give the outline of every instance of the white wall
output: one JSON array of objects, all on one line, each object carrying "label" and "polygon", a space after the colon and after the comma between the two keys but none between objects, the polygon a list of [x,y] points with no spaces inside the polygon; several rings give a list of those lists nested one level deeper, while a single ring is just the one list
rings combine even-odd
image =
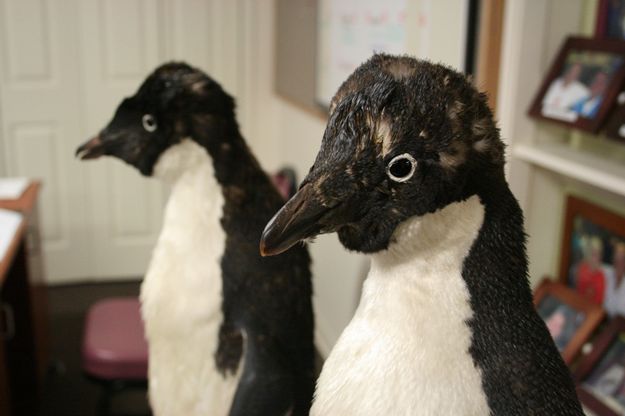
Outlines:
[{"label": "white wall", "polygon": [[406,21],[415,23],[407,25],[407,50],[411,55],[452,66],[457,69],[462,70],[464,64],[465,40],[467,26],[468,0],[418,0],[407,2]]}]

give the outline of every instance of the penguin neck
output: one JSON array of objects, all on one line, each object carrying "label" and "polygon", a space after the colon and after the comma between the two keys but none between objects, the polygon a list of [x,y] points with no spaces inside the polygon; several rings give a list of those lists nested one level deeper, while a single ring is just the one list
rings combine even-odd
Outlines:
[{"label": "penguin neck", "polygon": [[[481,375],[469,353],[472,336],[468,323],[473,317],[469,292],[462,276],[463,264],[483,226],[485,210],[479,197],[473,196],[465,200],[452,203],[435,212],[408,219],[397,227],[388,249],[371,255],[371,268],[363,287],[361,299],[354,317],[339,339],[323,367],[311,415],[340,414],[489,414],[482,388]],[[447,399],[450,391],[460,393],[452,400]],[[410,395],[397,395],[397,391],[409,391]]]},{"label": "penguin neck", "polygon": [[261,168],[257,160],[251,153],[240,132],[236,120],[232,117],[215,117],[209,114],[196,114],[191,117],[191,128],[193,140],[205,149],[213,162],[216,179],[222,187],[249,185]]},{"label": "penguin neck", "polygon": [[[400,267],[424,267],[431,270],[436,264],[448,262],[454,259],[461,262],[466,257],[482,226],[484,218],[484,207],[478,196],[474,195],[466,200],[452,203],[432,213],[410,218],[399,225],[395,231],[388,249],[372,255],[372,270],[385,272]],[[417,275],[412,276],[417,279]]]},{"label": "penguin neck", "polygon": [[166,150],[159,158],[154,169],[154,176],[163,180],[172,186],[167,209],[165,213],[165,222],[198,221],[208,215],[220,219],[223,202],[219,185],[216,180],[212,161],[205,149],[192,139],[188,138]]},{"label": "penguin neck", "polygon": [[474,307],[484,308],[483,301],[488,298],[491,308],[496,303],[500,307],[488,312],[491,316],[508,309],[507,304],[512,296],[525,307],[514,309],[520,313],[525,314],[534,310],[531,290],[527,276],[527,261],[525,245],[526,237],[523,224],[523,213],[516,199],[510,190],[502,172],[489,180],[481,181],[475,185],[475,191],[484,205],[484,224],[464,264],[463,275],[471,293]]},{"label": "penguin neck", "polygon": [[[470,338],[466,324],[473,316],[470,293],[464,278],[464,265],[484,225],[485,208],[480,198],[474,195],[466,200],[452,203],[435,212],[412,218],[400,224],[393,235],[393,242],[387,250],[373,254],[371,261],[371,268],[364,286],[358,312],[361,319],[378,321],[380,315],[384,316],[390,331],[398,331],[410,338],[412,333],[420,337],[418,329],[428,332],[440,327],[456,328],[455,345],[467,347],[461,352],[466,353],[470,344]],[[437,357],[439,345],[438,335],[431,335],[428,343],[415,340],[406,343],[421,343],[424,355]]]}]

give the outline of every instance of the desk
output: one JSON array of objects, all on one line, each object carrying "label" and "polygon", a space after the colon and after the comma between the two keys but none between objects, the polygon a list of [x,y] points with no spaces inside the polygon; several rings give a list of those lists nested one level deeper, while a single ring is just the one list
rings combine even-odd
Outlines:
[{"label": "desk", "polygon": [[[11,337],[0,337],[0,416],[36,414],[37,399],[48,365],[48,332],[47,295],[41,251],[37,202],[40,186],[39,182],[32,182],[18,200],[0,200],[0,208],[18,211],[23,215],[23,220],[17,231],[4,258],[0,260],[0,302],[3,306],[4,312],[3,320],[11,319],[15,327]],[[10,310],[10,316],[6,316],[6,310]]]}]

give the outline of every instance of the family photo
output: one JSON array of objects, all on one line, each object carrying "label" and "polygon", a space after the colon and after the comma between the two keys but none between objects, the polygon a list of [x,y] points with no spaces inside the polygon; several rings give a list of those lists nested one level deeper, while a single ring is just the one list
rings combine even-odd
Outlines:
[{"label": "family photo", "polygon": [[552,81],[542,101],[542,114],[546,117],[554,118],[569,122],[574,122],[579,118],[595,119],[604,100],[606,91],[615,72],[619,69],[623,62],[623,57],[609,53],[572,50],[567,57],[564,68],[558,77]]},{"label": "family photo", "polygon": [[568,270],[568,285],[583,297],[597,305],[601,305],[611,317],[618,314],[625,315],[625,286],[623,282],[625,275],[625,236],[615,234],[579,215],[573,219],[573,231],[570,242],[570,252],[571,258]]},{"label": "family photo", "polygon": [[594,39],[570,37],[564,41],[543,80],[528,110],[529,116],[590,132],[598,132],[611,110],[625,78],[625,43],[614,38],[605,37]]}]

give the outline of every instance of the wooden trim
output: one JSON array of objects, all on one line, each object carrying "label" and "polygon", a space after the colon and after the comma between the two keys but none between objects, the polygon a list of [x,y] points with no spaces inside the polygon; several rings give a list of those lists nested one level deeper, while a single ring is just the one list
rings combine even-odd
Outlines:
[{"label": "wooden trim", "polygon": [[570,364],[576,357],[584,344],[590,337],[599,324],[603,321],[605,314],[604,310],[599,306],[585,299],[563,284],[555,282],[548,278],[545,278],[536,289],[534,293],[534,304],[536,308],[547,295],[551,295],[575,310],[583,312],[585,316],[584,320],[564,349],[561,354],[565,363]]},{"label": "wooden trim", "polygon": [[0,199],[0,208],[21,212],[25,215],[29,215],[35,205],[39,191],[41,187],[41,183],[38,181],[32,181],[21,196],[17,199],[9,200],[4,199]]},{"label": "wooden trim", "polygon": [[482,0],[479,14],[479,28],[476,73],[475,81],[478,89],[487,93],[489,105],[494,114],[497,107],[497,100],[499,81],[504,12],[505,0]]}]

